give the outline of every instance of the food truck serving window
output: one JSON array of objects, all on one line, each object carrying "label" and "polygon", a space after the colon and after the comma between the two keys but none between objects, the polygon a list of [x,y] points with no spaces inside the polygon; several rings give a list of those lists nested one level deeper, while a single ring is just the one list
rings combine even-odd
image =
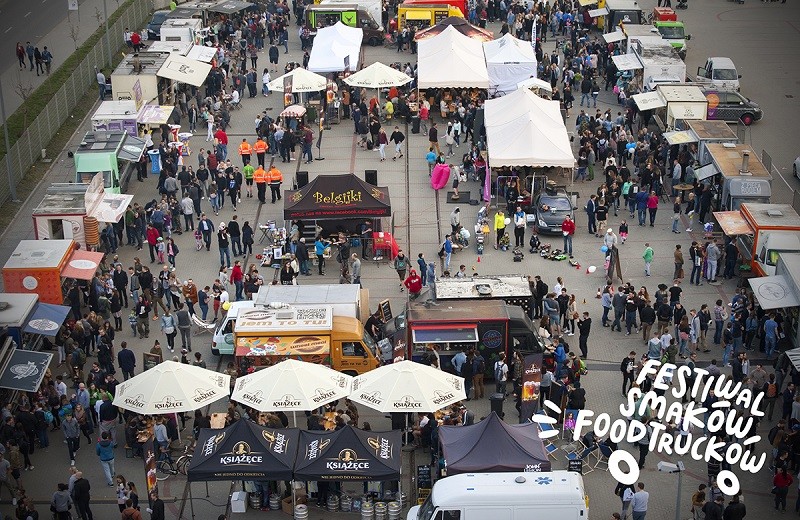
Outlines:
[{"label": "food truck serving window", "polygon": [[421,343],[458,343],[469,342],[476,343],[478,339],[477,327],[473,325],[437,325],[433,326],[420,326],[412,328],[412,336],[414,344]]}]

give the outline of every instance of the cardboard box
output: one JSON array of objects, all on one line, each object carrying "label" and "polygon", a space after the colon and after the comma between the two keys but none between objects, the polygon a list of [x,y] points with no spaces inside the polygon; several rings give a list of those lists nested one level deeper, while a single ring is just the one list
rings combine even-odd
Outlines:
[{"label": "cardboard box", "polygon": [[[289,497],[284,498],[281,503],[282,507],[282,511],[286,514],[293,516],[294,512],[293,509],[293,505],[292,496],[287,496]],[[295,504],[307,504],[308,499],[306,495],[297,494],[295,497]]]},{"label": "cardboard box", "polygon": [[248,493],[243,491],[237,491],[232,493],[231,500],[231,511],[234,513],[242,513],[246,512],[248,505]]}]

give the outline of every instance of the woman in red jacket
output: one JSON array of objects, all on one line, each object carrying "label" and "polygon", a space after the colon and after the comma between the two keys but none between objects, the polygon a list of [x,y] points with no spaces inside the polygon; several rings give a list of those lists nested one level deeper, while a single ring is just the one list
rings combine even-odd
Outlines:
[{"label": "woman in red jacket", "polygon": [[789,488],[793,482],[793,477],[788,473],[786,468],[784,466],[775,476],[773,480],[775,500],[775,509],[778,510],[780,505],[781,510],[785,512],[786,508],[786,499]]},{"label": "woman in red jacket", "polygon": [[411,298],[416,298],[421,291],[422,285],[422,280],[421,278],[414,269],[411,269],[408,277],[404,280],[403,284],[408,290],[409,294]]},{"label": "woman in red jacket", "polygon": [[657,195],[655,191],[651,191],[649,196],[647,200],[647,206],[649,213],[649,217],[650,227],[654,227],[654,224],[658,207],[659,200]]}]

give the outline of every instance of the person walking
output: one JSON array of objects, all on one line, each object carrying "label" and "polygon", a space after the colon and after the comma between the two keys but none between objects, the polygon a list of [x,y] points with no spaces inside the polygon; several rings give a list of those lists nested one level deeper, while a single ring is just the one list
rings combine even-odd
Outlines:
[{"label": "person walking", "polygon": [[271,200],[272,204],[276,204],[276,200],[281,200],[280,188],[283,181],[283,176],[279,169],[273,164],[267,172],[266,180],[271,190]]},{"label": "person walking", "polygon": [[114,447],[112,443],[111,436],[108,432],[103,432],[99,441],[97,442],[95,451],[99,459],[105,475],[108,487],[114,486],[113,479],[116,474],[115,469],[115,464]]},{"label": "person walking", "polygon": [[359,258],[357,253],[352,253],[351,258],[351,269],[352,283],[354,284],[361,285],[361,261]]},{"label": "person walking", "polygon": [[644,261],[644,271],[645,275],[649,277],[651,274],[651,266],[653,259],[654,255],[654,251],[652,247],[651,247],[649,243],[645,243],[645,249],[642,257]]},{"label": "person walking", "polygon": [[684,277],[684,269],[683,271],[684,260],[683,253],[681,249],[681,245],[677,243],[674,253],[674,269],[673,280],[678,284]]},{"label": "person walking", "polygon": [[655,221],[658,208],[658,197],[655,191],[651,191],[647,199],[646,205],[649,213],[649,223],[650,227],[654,227],[654,223]]},{"label": "person walking", "polygon": [[628,485],[618,483],[615,489],[615,493],[621,500],[621,514],[616,516],[614,520],[626,520],[628,515],[628,510],[634,494],[635,492],[635,488],[632,484]]},{"label": "person walking", "polygon": [[588,339],[591,329],[592,320],[591,319],[588,312],[583,312],[582,317],[578,321],[577,325],[579,332],[579,347],[581,351],[581,358],[587,359],[588,355]]},{"label": "person walking", "polygon": [[392,264],[397,273],[399,277],[400,283],[399,283],[401,292],[405,291],[403,282],[405,281],[407,268],[408,268],[408,260],[403,251],[398,249],[398,254],[394,259]]},{"label": "person walking", "polygon": [[151,515],[149,520],[166,520],[165,511],[165,506],[163,501],[159,497],[157,491],[154,490],[150,492],[150,508],[145,509]]},{"label": "person walking", "polygon": [[405,136],[396,125],[390,137],[390,141],[394,143],[395,147],[395,151],[393,157],[393,162],[398,158],[403,158],[402,145],[405,139]]},{"label": "person walking", "polygon": [[117,354],[119,366],[123,374],[124,381],[135,375],[134,373],[136,364],[136,355],[129,349],[126,341],[122,341],[120,345],[121,349]]},{"label": "person walking", "polygon": [[60,429],[62,430],[67,446],[71,466],[75,466],[75,456],[80,447],[80,426],[77,420],[73,416],[72,412],[68,411],[61,423]]},{"label": "person walking", "polygon": [[775,509],[776,510],[786,511],[786,500],[789,488],[793,482],[793,477],[789,474],[786,465],[773,477],[773,486]]},{"label": "person walking", "polygon": [[93,520],[93,515],[90,506],[90,494],[91,486],[88,480],[83,477],[83,473],[79,470],[74,474],[75,480],[72,486],[72,498],[75,505],[77,516],[82,520]]},{"label": "person walking", "polygon": [[496,384],[496,392],[506,397],[508,374],[508,366],[505,360],[505,353],[499,353],[499,359],[495,362],[493,371]]},{"label": "person walking", "polygon": [[72,516],[70,512],[73,504],[73,500],[69,493],[67,484],[59,483],[57,486],[57,490],[54,494],[51,501],[50,509],[53,513],[53,518],[56,520],[71,520]]},{"label": "person walking", "polygon": [[645,520],[648,507],[649,496],[649,492],[644,490],[645,486],[643,482],[639,482],[637,485],[637,490],[633,495],[631,502],[632,516],[634,520]]},{"label": "person walking", "polygon": [[162,332],[166,335],[168,347],[170,352],[174,352],[175,342],[175,338],[177,334],[175,319],[170,313],[169,309],[164,311],[161,317],[160,327]]}]

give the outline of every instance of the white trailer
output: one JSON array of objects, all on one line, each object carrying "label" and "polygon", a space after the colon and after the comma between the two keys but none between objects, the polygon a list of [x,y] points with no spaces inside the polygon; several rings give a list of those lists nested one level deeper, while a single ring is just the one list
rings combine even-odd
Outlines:
[{"label": "white trailer", "polygon": [[160,33],[160,40],[170,42],[182,42],[199,43],[199,41],[195,41],[203,27],[202,20],[196,18],[186,19],[181,19],[167,18],[161,26]]}]

